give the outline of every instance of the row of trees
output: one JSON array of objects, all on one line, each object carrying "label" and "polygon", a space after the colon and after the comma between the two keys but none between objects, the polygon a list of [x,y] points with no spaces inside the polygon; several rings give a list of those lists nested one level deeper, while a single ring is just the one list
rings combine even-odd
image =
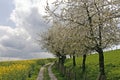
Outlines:
[{"label": "row of trees", "polygon": [[42,46],[52,53],[56,55],[61,63],[62,64],[64,64],[66,54],[67,55],[72,55],[73,57],[73,64],[75,67],[75,56],[78,55],[83,56],[83,65],[82,63],[83,69],[83,73],[85,70],[85,66],[86,54],[90,53],[90,51],[94,51],[98,52],[99,56],[99,76],[98,80],[104,80],[106,79],[104,67],[104,60],[103,49],[107,48],[120,43],[120,29],[119,25],[120,15],[120,1],[118,0],[58,0],[53,3],[53,6],[55,7],[50,8],[48,3],[47,2],[46,11],[47,15],[45,17],[53,22],[52,27],[45,33],[41,36],[41,41],[43,45]]}]

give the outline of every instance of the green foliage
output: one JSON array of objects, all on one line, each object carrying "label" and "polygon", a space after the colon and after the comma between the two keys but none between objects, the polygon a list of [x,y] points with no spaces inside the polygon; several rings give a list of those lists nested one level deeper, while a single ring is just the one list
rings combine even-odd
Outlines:
[{"label": "green foliage", "polygon": [[58,80],[66,80],[66,79],[63,74],[60,73],[58,69],[54,68],[56,67],[54,65],[52,68],[53,73],[54,73]]},{"label": "green foliage", "polygon": [[[76,67],[73,67],[72,63],[72,59],[67,59],[65,63],[65,67],[66,65],[67,69],[74,70],[76,73],[77,80],[84,80],[86,77],[86,80],[96,80],[99,73],[99,65],[98,56],[99,58],[98,54],[91,54],[93,55],[89,55],[87,56],[86,65],[86,70],[85,74],[82,74],[81,63],[82,65],[82,57],[80,57],[76,58]],[[112,50],[114,51],[109,51],[104,53],[105,63],[105,69],[107,80],[119,80],[120,78],[120,50]],[[54,69],[56,68],[53,68],[53,71],[56,72],[57,76],[60,75],[57,70]],[[63,80],[65,79],[61,79],[59,80]]]}]

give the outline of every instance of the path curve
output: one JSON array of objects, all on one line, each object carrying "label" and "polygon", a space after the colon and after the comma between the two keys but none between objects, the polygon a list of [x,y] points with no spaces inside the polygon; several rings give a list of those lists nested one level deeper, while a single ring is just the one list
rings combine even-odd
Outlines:
[{"label": "path curve", "polygon": [[51,63],[46,64],[42,67],[41,67],[38,75],[37,80],[43,80],[44,76],[44,70],[47,65],[51,65],[50,64]]},{"label": "path curve", "polygon": [[51,67],[52,67],[54,63],[52,63],[48,68],[49,75],[51,79],[52,80],[57,80],[57,79],[53,73]]},{"label": "path curve", "polygon": [[37,80],[43,80],[43,76],[45,67],[43,65],[43,68],[42,66],[38,75]]}]

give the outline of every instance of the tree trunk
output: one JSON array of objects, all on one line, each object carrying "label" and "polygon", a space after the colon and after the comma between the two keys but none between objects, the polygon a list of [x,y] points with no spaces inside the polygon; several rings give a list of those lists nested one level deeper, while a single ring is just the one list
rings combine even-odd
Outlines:
[{"label": "tree trunk", "polygon": [[64,54],[61,59],[61,64],[64,65],[64,64],[66,57]]},{"label": "tree trunk", "polygon": [[59,56],[59,61],[58,61],[60,65],[61,61],[61,58]]},{"label": "tree trunk", "polygon": [[70,53],[70,58],[72,58],[71,54]]},{"label": "tree trunk", "polygon": [[100,47],[97,51],[99,54],[99,72],[100,72],[98,76],[98,80],[106,80],[105,72],[104,67],[104,58],[103,51]]},{"label": "tree trunk", "polygon": [[76,64],[76,58],[74,54],[73,56],[73,65],[75,68]]},{"label": "tree trunk", "polygon": [[62,63],[62,59],[60,55],[59,58],[59,62],[58,67],[60,70]]},{"label": "tree trunk", "polygon": [[82,72],[84,73],[86,68],[85,65],[86,58],[86,54],[83,55],[82,67]]}]

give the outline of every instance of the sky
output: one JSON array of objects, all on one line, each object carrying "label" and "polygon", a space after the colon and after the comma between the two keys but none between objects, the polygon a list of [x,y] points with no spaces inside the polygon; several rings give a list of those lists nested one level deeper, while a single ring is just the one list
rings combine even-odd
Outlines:
[{"label": "sky", "polygon": [[[47,30],[49,24],[47,24],[43,18],[43,15],[45,15],[45,10],[44,10],[46,3],[46,1],[44,0],[0,0],[0,60],[9,59],[23,59],[40,58],[53,57],[53,55],[48,53],[41,49],[39,45],[37,44],[36,40],[37,36],[38,38],[37,33],[40,33],[46,30]],[[50,3],[54,2],[52,1],[54,0],[49,0]]]}]

